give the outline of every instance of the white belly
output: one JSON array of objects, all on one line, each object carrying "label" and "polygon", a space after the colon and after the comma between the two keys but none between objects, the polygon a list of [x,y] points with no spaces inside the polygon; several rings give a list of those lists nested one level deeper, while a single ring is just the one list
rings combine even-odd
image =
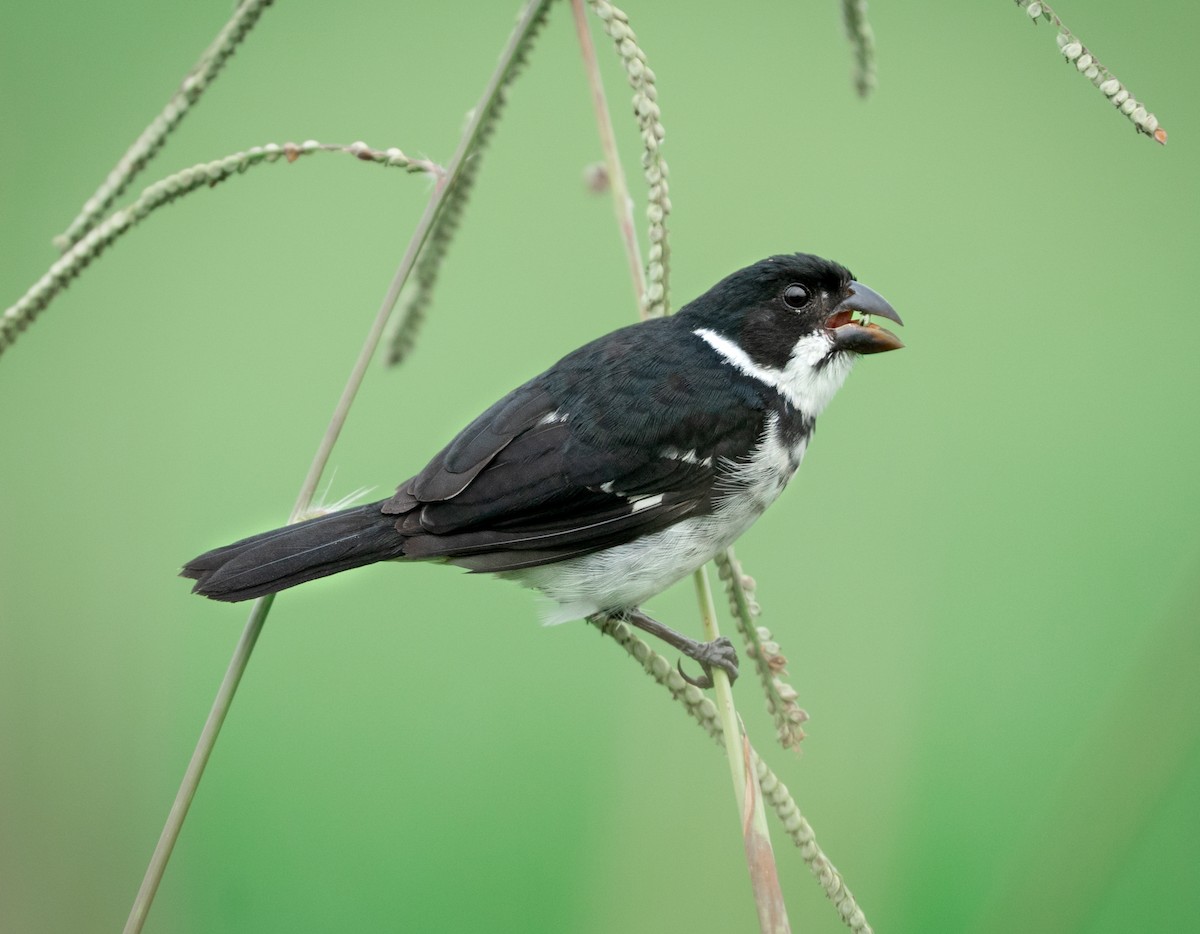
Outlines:
[{"label": "white belly", "polygon": [[555,624],[604,612],[632,609],[698,569],[739,538],[777,498],[798,467],[807,446],[807,436],[792,448],[781,443],[775,419],[772,415],[756,455],[739,466],[716,495],[717,507],[711,515],[687,518],[663,530],[613,548],[550,565],[509,572],[503,575],[540,591],[553,602],[545,607],[544,623]]}]

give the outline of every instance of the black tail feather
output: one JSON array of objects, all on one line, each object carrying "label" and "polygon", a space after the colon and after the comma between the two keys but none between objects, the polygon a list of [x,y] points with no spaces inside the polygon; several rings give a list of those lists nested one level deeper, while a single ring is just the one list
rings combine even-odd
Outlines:
[{"label": "black tail feather", "polygon": [[395,528],[396,517],[382,514],[383,500],[326,515],[250,537],[226,546],[209,551],[188,562],[181,571],[181,576],[197,580],[192,591],[215,600],[235,602],[274,593],[301,583],[352,568],[399,557],[403,554],[404,539]]}]

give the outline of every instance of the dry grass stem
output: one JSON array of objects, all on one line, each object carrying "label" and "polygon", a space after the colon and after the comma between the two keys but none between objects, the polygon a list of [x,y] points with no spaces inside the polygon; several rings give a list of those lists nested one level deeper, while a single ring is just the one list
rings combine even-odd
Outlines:
[{"label": "dry grass stem", "polygon": [[872,92],[877,84],[876,56],[874,35],[867,16],[868,0],[842,0],[843,21],[854,55],[855,62],[854,85],[859,95],[864,98]]},{"label": "dry grass stem", "polygon": [[645,294],[646,290],[645,275],[633,215],[633,205],[623,167],[618,154],[614,130],[605,94],[583,0],[571,0],[572,10],[592,98],[598,132],[604,157],[603,185],[611,192],[615,214],[627,261],[632,285],[641,318],[646,318]]},{"label": "dry grass stem", "polygon": [[742,804],[742,824],[744,851],[752,882],[760,930],[772,934],[790,934],[790,925],[779,881],[778,870],[766,820],[762,793],[758,783],[754,765],[755,753],[739,722],[741,762],[745,795]]},{"label": "dry grass stem", "polygon": [[160,112],[121,158],[97,190],[84,204],[80,214],[72,221],[64,233],[54,238],[53,243],[61,251],[66,251],[95,226],[136,175],[140,172],[165,142],[168,136],[195,104],[273,0],[242,0],[236,6],[233,14]]},{"label": "dry grass stem", "polygon": [[[843,921],[856,934],[872,934],[863,912],[839,873],[817,843],[812,827],[804,817],[789,791],[753,748],[749,746],[754,772],[763,800],[775,814],[801,853],[802,857],[835,907]],[[658,683],[668,690],[673,698],[682,704],[686,713],[718,744],[724,745],[724,730],[716,704],[703,692],[684,681],[674,666],[639,637],[627,622],[608,619],[589,619],[590,623],[615,641]]]},{"label": "dry grass stem", "polygon": [[[522,9],[515,28],[468,124],[442,181],[434,191],[410,239],[404,255],[372,323],[307,474],[291,514],[291,522],[309,509],[320,479],[399,296],[438,217],[449,191],[474,149],[484,114],[501,87],[502,79],[524,37],[543,13],[548,0],[531,0]],[[125,934],[140,933],[207,762],[270,609],[272,597],[256,600],[228,667],[149,864],[125,928]],[[365,149],[355,155],[367,156]]]},{"label": "dry grass stem", "polygon": [[604,24],[605,32],[613,41],[634,92],[632,100],[634,113],[639,125],[643,147],[642,161],[644,174],[648,186],[647,215],[649,223],[649,251],[647,259],[646,289],[643,299],[643,317],[658,317],[669,313],[669,250],[666,221],[671,209],[668,190],[668,169],[660,149],[666,133],[661,122],[655,74],[651,69],[624,12],[605,0],[590,0],[591,6]]},{"label": "dry grass stem", "polygon": [[844,923],[856,934],[871,934],[872,930],[858,904],[839,873],[817,843],[811,826],[803,816],[787,788],[755,751],[755,770],[764,796],[800,851],[802,857],[837,910]]},{"label": "dry grass stem", "polygon": [[1047,3],[1036,0],[1015,0],[1035,24],[1040,18],[1049,22],[1057,29],[1056,42],[1063,56],[1099,89],[1121,113],[1131,121],[1137,131],[1165,145],[1167,138],[1167,131],[1160,126],[1156,117],[1142,103],[1132,96],[1126,87],[1079,41]]},{"label": "dry grass stem", "polygon": [[508,90],[526,63],[536,37],[545,22],[552,0],[541,0],[533,5],[527,28],[523,29],[512,54],[506,56],[493,93],[481,104],[482,114],[471,113],[471,120],[478,125],[470,152],[450,186],[434,226],[422,249],[410,288],[405,290],[396,326],[388,337],[387,363],[390,367],[400,364],[412,350],[432,299],[440,269],[459,226],[486,149],[506,103]]},{"label": "dry grass stem", "polygon": [[735,619],[749,658],[753,661],[765,697],[767,709],[773,719],[780,744],[785,748],[797,749],[805,736],[802,726],[810,717],[797,703],[798,693],[787,681],[786,658],[768,628],[756,622],[761,612],[754,591],[754,580],[744,573],[732,547],[715,558],[719,575],[725,586],[731,612]]},{"label": "dry grass stem", "polygon": [[723,745],[723,734],[716,705],[703,691],[685,681],[676,668],[663,656],[653,651],[649,645],[636,634],[632,626],[624,621],[608,618],[592,618],[587,621],[597,627],[602,634],[610,637],[641,665],[644,671],[671,694],[672,698],[680,702],[686,711],[709,736]]},{"label": "dry grass stem", "polygon": [[0,355],[4,352],[68,284],[117,240],[156,210],[187,194],[217,185],[256,166],[283,160],[288,163],[315,152],[339,152],[352,155],[359,160],[442,177],[441,167],[427,161],[410,159],[400,149],[376,150],[360,142],[349,145],[322,144],[311,140],[303,143],[267,144],[182,170],[147,187],[132,204],[115,212],[71,246],[29,290],[0,316]]}]

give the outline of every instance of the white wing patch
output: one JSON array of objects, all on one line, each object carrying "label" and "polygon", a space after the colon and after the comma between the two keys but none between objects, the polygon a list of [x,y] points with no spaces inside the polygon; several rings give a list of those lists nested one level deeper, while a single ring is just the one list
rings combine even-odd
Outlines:
[{"label": "white wing patch", "polygon": [[663,494],[635,496],[615,490],[613,481],[608,481],[600,485],[600,491],[621,497],[629,501],[633,514],[660,505],[663,499]]},{"label": "white wing patch", "polygon": [[667,459],[677,460],[688,464],[711,467],[713,463],[713,459],[711,456],[699,458],[695,449],[684,451],[671,447],[666,447],[660,452],[660,456]]},{"label": "white wing patch", "polygon": [[[636,607],[698,568],[744,533],[783,490],[806,451],[808,435],[791,446],[782,441],[777,416],[771,415],[752,454],[720,488],[714,513],[687,518],[666,528],[605,550],[556,563],[501,574],[542,592],[548,599],[542,603],[544,623],[555,624],[592,615],[602,610]],[[632,499],[634,511],[655,506],[663,498],[658,494]]]},{"label": "white wing patch", "polygon": [[663,494],[655,494],[646,496],[637,497],[630,500],[630,504],[632,508],[632,513],[637,513],[657,506],[661,504],[663,500]]},{"label": "white wing patch", "polygon": [[542,426],[567,421],[570,415],[560,409],[548,413],[543,416],[537,421],[536,426]]}]

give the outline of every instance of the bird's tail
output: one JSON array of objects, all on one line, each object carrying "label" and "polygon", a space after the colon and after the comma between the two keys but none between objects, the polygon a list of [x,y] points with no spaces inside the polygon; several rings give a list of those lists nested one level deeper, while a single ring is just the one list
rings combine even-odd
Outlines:
[{"label": "bird's tail", "polygon": [[386,501],[378,501],[329,514],[253,536],[198,556],[184,566],[180,576],[197,580],[192,592],[220,601],[235,602],[274,593],[301,583],[352,568],[402,556],[404,539],[395,528],[396,517],[382,514],[381,508]]}]

